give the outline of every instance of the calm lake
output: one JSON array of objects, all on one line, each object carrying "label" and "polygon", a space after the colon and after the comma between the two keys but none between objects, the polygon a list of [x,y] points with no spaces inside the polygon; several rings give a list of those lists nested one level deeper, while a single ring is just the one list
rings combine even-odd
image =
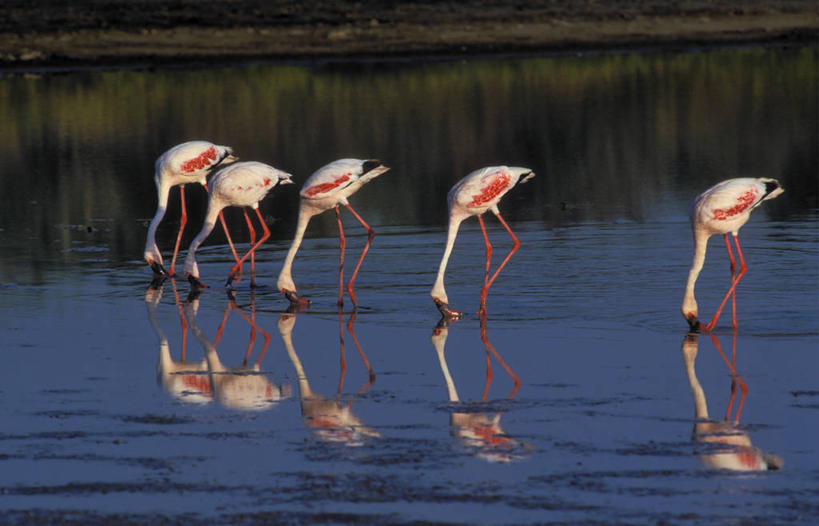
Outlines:
[{"label": "calm lake", "polygon": [[[614,523],[643,524],[811,524],[819,519],[819,52],[815,47],[491,58],[462,61],[279,64],[147,71],[85,71],[0,76],[0,511],[3,524],[211,524],[215,523],[440,524]],[[257,253],[257,290],[243,278],[229,295],[222,287],[233,259],[218,228],[198,252],[199,270],[210,287],[197,296],[182,278],[151,288],[151,271],[141,258],[148,224],[156,209],[153,162],[165,149],[192,138],[230,145],[241,159],[263,161],[291,173],[297,184],[277,188],[260,204],[273,236]],[[724,312],[715,334],[689,335],[679,308],[693,247],[687,213],[692,198],[718,181],[736,176],[777,177],[787,192],[758,208],[738,236],[749,268],[737,291],[738,331]],[[340,157],[377,158],[392,168],[349,199],[377,233],[357,280],[358,312],[337,309],[338,236],[332,211],[313,219],[293,270],[300,292],[314,303],[296,315],[274,284],[295,229],[299,185],[316,169]],[[444,246],[447,190],[469,171],[497,163],[531,168],[538,175],[503,198],[499,208],[522,244],[489,292],[487,320],[475,316],[483,278],[484,244],[476,219],[463,223],[447,273],[447,292],[465,319],[445,325],[429,296]],[[702,318],[709,319],[729,285],[729,267],[722,239],[714,237],[696,290]],[[186,186],[189,216],[183,247],[200,229],[208,195],[197,185]],[[178,191],[174,188],[157,243],[169,259],[179,222]],[[353,262],[366,241],[366,231],[343,209],[348,256]],[[508,235],[491,214],[486,219],[497,265],[512,246]],[[225,213],[235,241],[245,249],[249,238],[239,209]],[[757,447],[782,469],[753,473]]]}]

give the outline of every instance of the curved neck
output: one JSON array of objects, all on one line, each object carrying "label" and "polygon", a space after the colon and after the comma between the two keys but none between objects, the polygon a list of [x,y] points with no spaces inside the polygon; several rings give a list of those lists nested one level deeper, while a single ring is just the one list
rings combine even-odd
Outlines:
[{"label": "curved neck", "polygon": [[205,220],[202,228],[200,231],[190,244],[188,251],[189,256],[194,253],[201,244],[207,238],[214,228],[220,212],[224,207],[218,204],[214,204],[214,202],[211,198],[208,208]]},{"label": "curved neck", "polygon": [[157,209],[149,227],[145,247],[146,252],[152,251],[156,246],[155,238],[157,229],[166,212],[169,194],[171,185],[164,183],[157,173],[155,180],[157,189],[158,201]]},{"label": "curved neck", "polygon": [[697,311],[697,305],[694,292],[696,280],[703,267],[706,255],[707,243],[709,235],[699,230],[695,229],[693,234],[694,240],[694,253],[688,276],[682,305],[682,309],[684,316],[692,312],[696,317]]},{"label": "curved neck", "polygon": [[299,386],[300,396],[302,399],[314,397],[313,396],[308,380],[301,362],[294,348],[292,340],[292,329],[283,330],[280,326],[280,335],[284,344],[289,357],[294,368],[297,376]]},{"label": "curved neck", "polygon": [[279,275],[277,288],[295,291],[295,286],[292,281],[292,264],[302,242],[309,221],[315,213],[309,210],[302,204],[299,209],[296,233],[286,256],[281,270]]},{"label": "curved neck", "polygon": [[431,295],[445,302],[448,302],[446,295],[444,284],[444,277],[447,266],[461,222],[466,218],[462,216],[451,216],[448,227],[448,231],[445,249],[439,267],[437,277]]},{"label": "curved neck", "polygon": [[448,398],[450,402],[459,402],[459,397],[455,385],[446,362],[444,348],[447,336],[446,330],[442,330],[439,334],[433,336],[431,339],[437,353],[441,369],[446,383],[448,394]]}]

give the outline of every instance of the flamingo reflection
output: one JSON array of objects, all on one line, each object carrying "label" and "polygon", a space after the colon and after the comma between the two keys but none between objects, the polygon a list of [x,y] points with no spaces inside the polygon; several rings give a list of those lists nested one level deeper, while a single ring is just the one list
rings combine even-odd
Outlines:
[{"label": "flamingo reflection", "polygon": [[[175,303],[179,311],[182,330],[181,357],[179,361],[173,359],[170,349],[169,341],[156,316],[157,307],[160,302],[163,293],[162,284],[149,287],[145,293],[145,300],[149,321],[156,333],[159,341],[159,356],[157,366],[157,381],[164,391],[181,402],[196,404],[209,404],[213,399],[207,374],[207,362],[203,360],[197,363],[191,363],[186,360],[187,334],[187,323],[182,311],[182,305],[180,301],[175,281],[171,280],[175,298]],[[191,316],[196,317],[196,305],[192,309]]]},{"label": "flamingo reflection", "polygon": [[[453,435],[460,439],[466,448],[480,458],[492,462],[510,462],[522,458],[522,453],[530,449],[529,446],[509,436],[500,426],[501,411],[491,417],[479,412],[453,411],[450,417],[450,430]],[[481,338],[486,350],[486,381],[480,404],[485,406],[493,376],[491,361],[491,356],[495,357],[513,381],[513,388],[507,396],[509,400],[515,397],[521,385],[520,380],[503,359],[488,339],[486,317],[482,315],[480,324]],[[445,345],[448,335],[448,320],[443,317],[434,330],[430,339],[437,353],[441,369],[447,386],[449,402],[457,407],[463,407],[445,358]]]},{"label": "flamingo reflection", "polygon": [[[251,294],[250,316],[236,304],[233,294],[228,292],[228,302],[214,341],[209,340],[197,325],[195,315],[198,303],[197,294],[193,293],[184,306],[184,314],[192,332],[203,347],[211,391],[215,400],[226,407],[239,410],[267,410],[284,398],[290,396],[289,385],[280,386],[272,383],[267,375],[260,372],[260,366],[271,340],[271,335],[255,322],[255,296]],[[223,336],[227,321],[232,312],[237,312],[251,327],[249,343],[242,364],[236,367],[229,367],[223,364],[216,349],[217,345]],[[257,332],[262,334],[264,342],[256,360],[252,365],[247,365],[256,341]]]},{"label": "flamingo reflection", "polygon": [[[341,443],[348,446],[362,446],[367,438],[382,437],[378,432],[364,425],[360,419],[352,413],[352,399],[344,404],[340,400],[346,373],[346,363],[344,341],[344,326],[343,315],[340,310],[339,316],[340,350],[340,376],[335,399],[326,398],[313,391],[293,343],[292,334],[297,315],[291,313],[282,315],[278,322],[278,329],[297,376],[302,415],[305,422],[319,440],[327,442]],[[353,313],[346,324],[368,373],[368,381],[357,391],[359,395],[367,390],[376,378],[354,331],[355,313]]]},{"label": "flamingo reflection", "polygon": [[[747,386],[736,371],[736,341],[737,333],[733,330],[732,341],[732,359],[729,361],[715,335],[711,335],[711,339],[727,366],[731,374],[731,393],[723,421],[710,418],[705,393],[696,375],[694,363],[698,350],[698,333],[689,333],[683,341],[681,349],[685,367],[694,402],[695,418],[693,437],[696,441],[706,444],[709,448],[699,456],[704,465],[710,468],[737,471],[759,471],[779,469],[784,465],[782,459],[775,455],[763,452],[752,444],[748,433],[739,427],[739,421],[748,390]],[[733,419],[731,418],[738,385],[740,389],[740,397]]]}]

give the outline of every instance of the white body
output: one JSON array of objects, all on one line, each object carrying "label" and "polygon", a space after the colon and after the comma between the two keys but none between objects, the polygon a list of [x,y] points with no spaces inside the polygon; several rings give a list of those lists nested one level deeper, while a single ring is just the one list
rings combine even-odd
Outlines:
[{"label": "white body", "polygon": [[519,182],[523,183],[535,175],[530,169],[520,167],[494,166],[473,171],[454,185],[447,195],[449,214],[449,221],[448,232],[444,254],[441,261],[435,283],[430,293],[433,299],[444,304],[449,303],[444,284],[444,277],[446,268],[461,222],[469,217],[480,215],[489,210],[498,215],[499,211],[497,205],[501,198],[514,186]]},{"label": "white body", "polygon": [[694,294],[695,282],[704,264],[708,237],[713,235],[730,233],[736,237],[739,230],[748,220],[752,211],[764,201],[778,196],[784,191],[776,179],[762,178],[737,178],[724,181],[708,189],[695,199],[690,210],[690,217],[695,246],[693,259],[688,278],[681,309],[683,314],[692,326],[698,315],[697,305]]},{"label": "white body", "polygon": [[232,149],[227,146],[216,145],[207,141],[189,141],[173,147],[161,155],[155,162],[155,174],[154,178],[158,196],[158,207],[149,227],[144,253],[144,259],[151,265],[157,264],[162,265],[163,261],[155,239],[157,229],[166,212],[169,192],[173,186],[195,183],[206,185],[206,178],[213,167],[230,163],[236,160],[232,153]]},{"label": "white body", "polygon": [[377,161],[346,158],[334,161],[315,171],[304,184],[300,192],[300,205],[296,233],[278,277],[277,288],[283,292],[296,292],[296,287],[292,278],[292,264],[301,243],[309,221],[313,216],[340,205],[349,205],[347,198],[368,182],[390,169]]},{"label": "white body", "polygon": [[254,209],[258,208],[258,203],[278,184],[292,184],[291,175],[263,163],[250,161],[236,163],[220,170],[211,180],[211,191],[205,221],[201,230],[191,243],[185,262],[185,272],[195,278],[199,277],[198,267],[195,258],[196,250],[211,232],[214,227],[220,211],[227,206],[246,206]]}]

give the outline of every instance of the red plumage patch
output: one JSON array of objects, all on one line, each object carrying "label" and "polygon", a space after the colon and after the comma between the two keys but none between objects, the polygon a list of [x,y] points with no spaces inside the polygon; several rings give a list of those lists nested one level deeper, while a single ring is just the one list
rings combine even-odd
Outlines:
[{"label": "red plumage patch", "polygon": [[757,197],[757,191],[754,189],[750,189],[741,195],[737,200],[737,204],[732,207],[723,209],[717,209],[713,211],[713,215],[714,219],[721,220],[729,219],[741,213],[754,203]]},{"label": "red plumage patch", "polygon": [[344,183],[350,179],[350,175],[345,175],[335,179],[336,180],[332,182],[319,184],[312,186],[305,190],[304,193],[307,197],[312,197],[318,194],[325,193],[330,191]]},{"label": "red plumage patch", "polygon": [[510,180],[510,177],[506,174],[500,173],[499,175],[490,181],[490,183],[483,187],[480,194],[474,195],[468,206],[473,207],[481,206],[491,201],[508,188]]},{"label": "red plumage patch", "polygon": [[189,173],[197,171],[210,166],[217,158],[217,152],[215,146],[212,146],[194,158],[186,161],[182,163],[181,168],[182,172]]}]

